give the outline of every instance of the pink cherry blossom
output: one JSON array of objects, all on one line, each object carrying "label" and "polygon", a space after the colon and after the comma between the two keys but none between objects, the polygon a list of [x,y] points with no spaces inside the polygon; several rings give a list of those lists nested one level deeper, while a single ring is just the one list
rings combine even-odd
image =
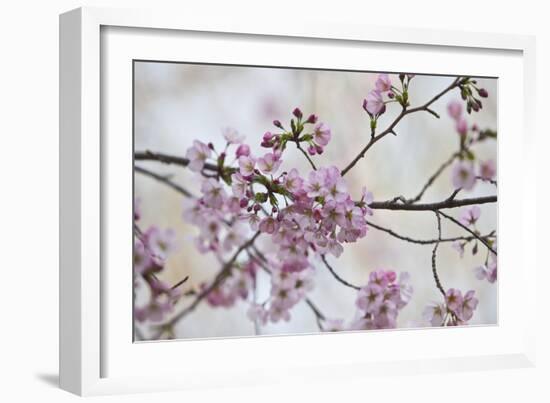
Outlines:
[{"label": "pink cherry blossom", "polygon": [[283,185],[288,192],[292,193],[298,193],[302,188],[304,181],[300,176],[297,170],[293,167],[283,179]]},{"label": "pink cherry blossom", "polygon": [[261,220],[259,224],[259,230],[262,232],[269,234],[274,234],[278,229],[280,225],[279,221],[276,219],[270,216],[268,216]]},{"label": "pink cherry blossom", "polygon": [[231,177],[231,185],[233,194],[237,197],[241,198],[246,195],[246,191],[249,185],[249,182],[244,178],[240,172],[235,172]]},{"label": "pink cherry blossom", "polygon": [[213,178],[209,178],[202,182],[201,190],[203,194],[203,200],[207,206],[218,209],[222,207],[227,196],[222,184]]},{"label": "pink cherry blossom", "polygon": [[251,151],[250,152],[250,147],[246,144],[240,144],[238,148],[236,149],[235,154],[237,158],[241,157],[242,156],[249,156]]},{"label": "pink cherry blossom", "polygon": [[224,137],[228,144],[240,144],[244,141],[245,137],[244,135],[240,135],[238,131],[236,129],[229,127],[225,127],[227,128],[222,129],[223,138]]},{"label": "pink cherry blossom", "polygon": [[249,155],[247,156],[242,155],[244,156],[240,156],[238,160],[240,172],[242,176],[247,177],[253,175],[255,167],[256,161],[253,157]]},{"label": "pink cherry blossom", "polygon": [[478,299],[474,297],[476,291],[472,290],[468,290],[464,296],[461,309],[461,315],[460,319],[466,322],[470,320],[473,316],[473,314],[478,304]]},{"label": "pink cherry blossom", "polygon": [[456,122],[456,130],[460,135],[464,136],[467,134],[468,130],[468,125],[467,121],[463,118],[459,118]]},{"label": "pink cherry blossom", "polygon": [[475,268],[474,271],[476,278],[480,280],[486,280],[491,284],[497,281],[497,262],[494,260],[487,263],[487,265],[483,265]]},{"label": "pink cherry blossom", "polygon": [[488,180],[493,180],[496,174],[496,165],[494,160],[490,159],[486,161],[481,161],[479,167],[479,176],[483,179]]},{"label": "pink cherry blossom", "polygon": [[135,240],[134,245],[133,262],[134,272],[139,275],[143,274],[149,269],[152,262],[152,259],[149,252],[143,242],[139,240]]},{"label": "pink cherry blossom", "polygon": [[193,141],[193,147],[189,148],[186,153],[186,157],[189,161],[188,167],[193,171],[198,172],[202,170],[206,161],[211,155],[211,151],[209,147],[205,144],[197,140]]},{"label": "pink cherry blossom", "polygon": [[462,308],[463,298],[462,293],[458,290],[453,288],[449,288],[451,289],[447,290],[445,298],[447,307],[450,310],[457,313],[460,312],[461,306]]},{"label": "pink cherry blossom", "polygon": [[256,322],[261,325],[265,325],[267,323],[269,314],[268,312],[262,305],[258,304],[251,304],[247,312],[247,316],[251,321]]},{"label": "pink cherry blossom", "polygon": [[382,96],[380,92],[376,90],[372,90],[367,96],[364,102],[364,105],[367,112],[375,116],[381,114],[385,108],[385,105]]},{"label": "pink cherry blossom", "polygon": [[357,296],[356,303],[357,307],[366,313],[374,313],[382,302],[383,300],[383,287],[377,284],[373,283],[369,283],[367,286],[360,289]]},{"label": "pink cherry blossom", "polygon": [[258,167],[264,174],[269,175],[273,175],[277,172],[279,168],[283,161],[279,159],[275,153],[269,153],[258,159],[257,164],[258,162]]},{"label": "pink cherry blossom", "polygon": [[479,206],[475,205],[471,207],[463,209],[460,216],[459,220],[463,225],[468,226],[475,225],[481,214],[481,210]]},{"label": "pink cherry blossom", "polygon": [[391,89],[391,81],[388,74],[384,73],[378,75],[375,85],[377,91],[382,92],[390,91]]},{"label": "pink cherry blossom", "polygon": [[318,145],[323,146],[327,146],[331,139],[331,131],[329,127],[324,123],[318,123],[315,127],[313,133],[313,139]]},{"label": "pink cherry blossom", "polygon": [[448,113],[451,118],[457,121],[461,118],[463,110],[463,106],[462,103],[456,100],[454,100],[448,103],[447,107]]},{"label": "pink cherry blossom", "polygon": [[436,326],[434,327],[442,326],[446,315],[446,309],[445,305],[441,304],[434,304],[426,307],[423,312],[423,318],[431,324],[431,326]]},{"label": "pink cherry blossom", "polygon": [[168,255],[176,249],[176,234],[174,230],[170,228],[163,230],[159,229],[158,227],[152,226],[144,233],[144,236],[147,241],[147,247],[153,257],[156,257],[162,260],[166,259]]},{"label": "pink cherry blossom", "polygon": [[474,171],[472,163],[464,161],[460,161],[454,165],[452,172],[452,183],[456,190],[457,189],[461,188],[465,190],[471,190],[474,186],[476,181],[476,177]]}]

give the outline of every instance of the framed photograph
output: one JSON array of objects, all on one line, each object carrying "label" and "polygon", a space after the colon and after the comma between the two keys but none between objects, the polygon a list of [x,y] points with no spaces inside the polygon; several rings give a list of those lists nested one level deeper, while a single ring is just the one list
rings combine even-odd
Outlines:
[{"label": "framed photograph", "polygon": [[[532,308],[536,267],[528,235],[535,227],[535,212],[525,207],[534,199],[531,148],[534,40],[524,36],[307,23],[299,26],[271,22],[231,21],[220,23],[167,13],[98,9],[74,9],[60,17],[60,180],[61,184],[60,345],[60,383],[64,389],[83,395],[196,388],[292,381],[294,377],[332,380],[349,376],[531,366],[534,358]],[[518,287],[526,293],[518,300]]]}]

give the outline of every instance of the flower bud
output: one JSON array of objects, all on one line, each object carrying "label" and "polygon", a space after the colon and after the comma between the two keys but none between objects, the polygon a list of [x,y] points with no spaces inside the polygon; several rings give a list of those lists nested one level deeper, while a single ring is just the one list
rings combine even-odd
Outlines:
[{"label": "flower bud", "polygon": [[242,156],[249,156],[250,154],[250,147],[246,144],[240,144],[236,151],[236,157],[238,158]]},{"label": "flower bud", "polygon": [[488,91],[486,89],[482,88],[478,90],[479,97],[480,96],[484,98],[487,98],[488,96]]},{"label": "flower bud", "polygon": [[315,146],[315,147],[317,154],[321,155],[322,154],[324,150],[322,146],[318,145]]},{"label": "flower bud", "polygon": [[390,91],[387,93],[387,96],[391,99],[393,99],[395,96],[394,92]]},{"label": "flower bud", "polygon": [[273,125],[279,128],[284,130],[284,129],[280,121],[278,120],[274,120],[273,123]]},{"label": "flower bud", "polygon": [[299,119],[301,119],[303,115],[301,110],[297,107],[292,111],[294,112],[292,112],[295,117]]},{"label": "flower bud", "polygon": [[242,198],[239,203],[240,207],[243,208],[247,207],[249,200],[246,198]]},{"label": "flower bud", "polygon": [[309,146],[307,150],[308,154],[312,156],[316,155],[317,151],[315,146],[311,145],[312,146]]},{"label": "flower bud", "polygon": [[311,114],[308,118],[306,122],[312,124],[316,123],[318,119],[318,118],[315,114]]}]

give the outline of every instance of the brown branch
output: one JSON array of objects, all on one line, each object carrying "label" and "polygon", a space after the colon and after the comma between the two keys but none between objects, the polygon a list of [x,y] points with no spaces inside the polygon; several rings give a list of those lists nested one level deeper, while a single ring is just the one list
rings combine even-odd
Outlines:
[{"label": "brown branch", "polygon": [[[137,161],[141,160],[144,161],[156,161],[161,162],[165,164],[169,164],[178,165],[184,167],[188,167],[189,161],[187,158],[179,157],[151,151],[147,150],[143,152],[134,152],[134,159]],[[213,164],[206,163],[203,169],[211,171],[218,172],[218,167]]]},{"label": "brown branch", "polygon": [[169,186],[170,187],[186,197],[195,198],[189,191],[177,184],[173,182],[164,176],[158,174],[138,166],[134,166],[134,170],[137,172],[150,177]]},{"label": "brown branch", "polygon": [[435,245],[432,251],[432,259],[431,257],[432,265],[432,271],[435,282],[438,289],[442,294],[444,298],[446,294],[444,289],[441,284],[437,271],[436,264],[436,253],[440,243],[441,237],[441,221],[440,214],[438,211],[434,211],[437,219],[438,237],[438,241]]},{"label": "brown branch", "polygon": [[[391,229],[383,227],[366,220],[367,225],[401,240],[416,244],[425,245],[429,245],[437,243],[453,242],[458,241],[470,241],[477,238],[473,236],[465,237],[442,238],[440,239],[417,239],[402,235],[397,233]],[[484,236],[484,238],[494,237],[494,231]]]},{"label": "brown branch", "polygon": [[497,195],[493,196],[487,196],[474,198],[460,199],[457,200],[451,197],[441,202],[418,204],[409,204],[399,203],[395,200],[369,203],[369,207],[373,209],[392,210],[417,211],[431,211],[465,206],[479,204],[493,203],[497,202]]},{"label": "brown branch", "polygon": [[359,153],[341,172],[342,176],[346,175],[357,163],[360,159],[364,158],[367,151],[377,142],[387,135],[394,132],[395,127],[402,119],[404,117],[409,114],[421,111],[431,111],[429,106],[435,102],[445,94],[458,86],[461,77],[457,77],[451,84],[442,91],[433,97],[433,98],[423,105],[409,109],[403,108],[399,115],[395,119],[386,129],[379,134],[371,137],[370,141],[366,145]]},{"label": "brown branch", "polygon": [[356,290],[360,290],[360,287],[354,285],[348,282],[342,278],[338,275],[327,261],[325,255],[321,255],[321,258],[325,265],[328,269],[335,279],[344,285],[350,288],[352,288]]},{"label": "brown branch", "polygon": [[497,255],[497,252],[493,249],[489,243],[475,232],[471,230],[471,229],[464,225],[454,218],[440,211],[439,212],[437,212],[450,221],[454,223],[471,234],[478,240],[484,244],[490,251],[496,255]]}]

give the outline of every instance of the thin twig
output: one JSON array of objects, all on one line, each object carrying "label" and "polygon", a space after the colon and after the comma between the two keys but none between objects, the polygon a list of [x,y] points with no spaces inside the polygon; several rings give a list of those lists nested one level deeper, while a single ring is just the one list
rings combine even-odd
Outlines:
[{"label": "thin twig", "polygon": [[317,170],[316,166],[311,158],[308,154],[301,146],[299,142],[300,141],[296,141],[296,145],[297,149],[301,151],[308,161],[313,169],[313,170]]},{"label": "thin twig", "polygon": [[144,175],[152,178],[167,185],[181,194],[187,197],[194,198],[191,192],[180,186],[169,179],[163,176],[138,166],[134,166],[135,171]]},{"label": "thin twig", "polygon": [[360,290],[360,287],[354,285],[345,280],[338,275],[327,261],[325,255],[321,255],[321,258],[325,265],[337,281],[348,287],[352,288],[356,290]]},{"label": "thin twig", "polygon": [[428,102],[421,106],[409,109],[403,108],[399,115],[396,118],[386,129],[379,134],[371,137],[370,141],[366,145],[359,153],[341,172],[342,176],[346,175],[357,163],[360,159],[364,157],[367,151],[377,142],[387,135],[394,132],[395,126],[400,122],[402,118],[409,114],[421,111],[430,111],[429,106],[432,104],[448,92],[457,87],[461,77],[457,77],[451,84],[442,91],[436,95],[430,100]]},{"label": "thin twig", "polygon": [[449,159],[444,162],[428,180],[425,184],[421,190],[414,198],[407,200],[408,203],[415,203],[421,199],[427,190],[435,181],[448,166],[452,164],[452,162],[460,155],[457,153],[453,153]]},{"label": "thin twig", "polygon": [[[397,233],[391,229],[383,227],[366,220],[367,225],[381,231],[386,233],[398,239],[408,242],[416,244],[425,245],[429,245],[437,243],[453,242],[458,241],[470,241],[477,238],[473,236],[465,237],[459,237],[436,239],[417,239],[402,235]],[[494,231],[483,237],[488,238],[494,236]]]},{"label": "thin twig", "polygon": [[485,245],[490,251],[496,255],[497,255],[497,253],[486,240],[473,231],[471,229],[464,225],[454,218],[440,211],[439,212],[437,212],[450,221],[454,223],[471,234],[477,239]]},{"label": "thin twig", "polygon": [[437,271],[436,264],[436,253],[440,243],[441,237],[441,221],[440,214],[438,211],[434,211],[437,219],[438,237],[438,241],[435,245],[432,251],[432,259],[431,257],[432,265],[432,271],[436,286],[445,299],[445,291],[441,284]]}]

